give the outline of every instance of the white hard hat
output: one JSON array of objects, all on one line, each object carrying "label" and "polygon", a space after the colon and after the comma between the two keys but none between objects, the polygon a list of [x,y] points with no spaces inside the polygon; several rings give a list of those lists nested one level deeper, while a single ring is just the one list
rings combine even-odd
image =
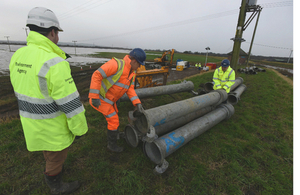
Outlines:
[{"label": "white hard hat", "polygon": [[42,7],[35,7],[29,12],[26,24],[26,26],[31,25],[35,25],[42,28],[47,28],[54,27],[58,28],[59,31],[63,31],[59,25],[59,22],[57,18],[53,12],[49,9]]}]

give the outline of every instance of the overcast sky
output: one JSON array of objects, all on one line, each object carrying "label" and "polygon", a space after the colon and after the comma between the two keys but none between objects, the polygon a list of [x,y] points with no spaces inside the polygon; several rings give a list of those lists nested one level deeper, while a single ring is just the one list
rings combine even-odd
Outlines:
[{"label": "overcast sky", "polygon": [[[205,48],[210,47],[210,51],[216,53],[227,53],[232,51],[233,43],[230,39],[234,37],[237,25],[241,0],[164,0],[59,0],[0,0],[0,23],[1,27],[0,34],[0,40],[6,40],[5,36],[9,36],[9,40],[24,41],[26,40],[25,24],[28,13],[33,7],[45,7],[52,10],[56,15],[64,32],[60,33],[60,42],[68,42],[77,41],[77,43],[89,43],[103,46],[126,47],[130,48],[139,47],[146,49],[155,49],[168,50],[173,48],[179,51],[206,52]],[[257,0],[257,5],[263,7],[258,24],[253,47],[251,53],[255,55],[289,57],[290,53],[293,48],[293,1],[283,0]],[[242,43],[241,48],[248,53],[256,21],[256,16],[243,33],[243,37],[246,41]],[[252,13],[248,12],[246,18],[246,22]]]}]

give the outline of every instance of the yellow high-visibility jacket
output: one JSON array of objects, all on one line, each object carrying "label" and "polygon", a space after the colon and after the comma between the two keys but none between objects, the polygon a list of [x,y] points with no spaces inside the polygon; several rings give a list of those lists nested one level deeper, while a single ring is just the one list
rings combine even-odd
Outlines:
[{"label": "yellow high-visibility jacket", "polygon": [[9,65],[11,82],[16,96],[18,100],[19,112],[28,151],[60,151],[70,146],[74,140],[75,136],[80,136],[86,133],[88,129],[85,114],[85,109],[80,101],[80,97],[72,77],[69,64],[66,60],[66,54],[59,47],[46,37],[34,31],[30,31],[27,40],[27,46],[18,49],[12,57]]},{"label": "yellow high-visibility jacket", "polygon": [[214,90],[221,89],[225,89],[228,94],[230,92],[230,88],[235,82],[235,71],[229,66],[227,70],[224,72],[222,71],[222,67],[220,66],[219,68],[215,70],[213,77],[214,86],[213,87]]}]

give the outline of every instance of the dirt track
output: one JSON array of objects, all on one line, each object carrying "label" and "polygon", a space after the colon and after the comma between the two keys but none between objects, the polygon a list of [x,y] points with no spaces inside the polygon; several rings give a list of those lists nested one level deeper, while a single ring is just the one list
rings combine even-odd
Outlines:
[{"label": "dirt track", "polygon": [[289,84],[293,86],[293,80],[292,80],[286,76],[285,76],[277,71],[277,70],[272,69],[268,69],[274,71],[275,73],[289,83]]}]

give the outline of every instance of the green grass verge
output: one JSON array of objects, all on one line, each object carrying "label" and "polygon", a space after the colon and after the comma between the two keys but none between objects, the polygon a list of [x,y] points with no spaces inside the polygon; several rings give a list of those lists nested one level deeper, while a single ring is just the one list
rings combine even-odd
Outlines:
[{"label": "green grass verge", "polygon": [[[191,54],[179,53],[174,53],[173,60],[173,64],[176,64],[177,59],[181,59],[185,61],[189,61],[191,64],[198,63],[205,64],[205,60],[206,56],[204,55]],[[121,53],[117,53],[103,52],[99,52],[95,54],[91,54],[88,56],[103,58],[111,58],[113,57],[122,58],[127,54]],[[146,51],[147,54],[146,61],[152,61],[156,58],[161,57],[163,52]],[[219,63],[219,65],[224,58],[225,57],[222,57],[208,56],[207,61],[208,62]],[[168,59],[170,59],[170,54],[168,54]]]},{"label": "green grass verge", "polygon": [[[190,142],[168,157],[169,167],[163,175],[153,175],[154,164],[142,153],[142,147],[132,148],[123,140],[119,140],[120,145],[125,146],[125,151],[120,154],[111,153],[106,150],[106,122],[103,116],[88,105],[85,105],[89,130],[86,135],[72,144],[65,165],[64,181],[71,181],[78,180],[82,182],[82,186],[75,194],[214,194],[293,194],[293,88],[272,71],[268,70],[256,75],[236,74],[242,77],[247,88],[235,108],[235,113],[229,120],[223,121]],[[49,194],[49,190],[43,179],[44,160],[42,152],[27,152],[21,125],[19,119],[1,123],[0,150],[0,194]],[[170,96],[166,95],[152,98],[142,99],[143,106],[146,109],[192,97],[191,93],[181,93]],[[130,102],[122,102],[119,108],[120,124],[121,131],[127,124],[127,113],[134,108]],[[193,81],[196,91],[201,83],[211,82],[213,72],[186,79]],[[168,84],[180,83],[179,80]]]}]

